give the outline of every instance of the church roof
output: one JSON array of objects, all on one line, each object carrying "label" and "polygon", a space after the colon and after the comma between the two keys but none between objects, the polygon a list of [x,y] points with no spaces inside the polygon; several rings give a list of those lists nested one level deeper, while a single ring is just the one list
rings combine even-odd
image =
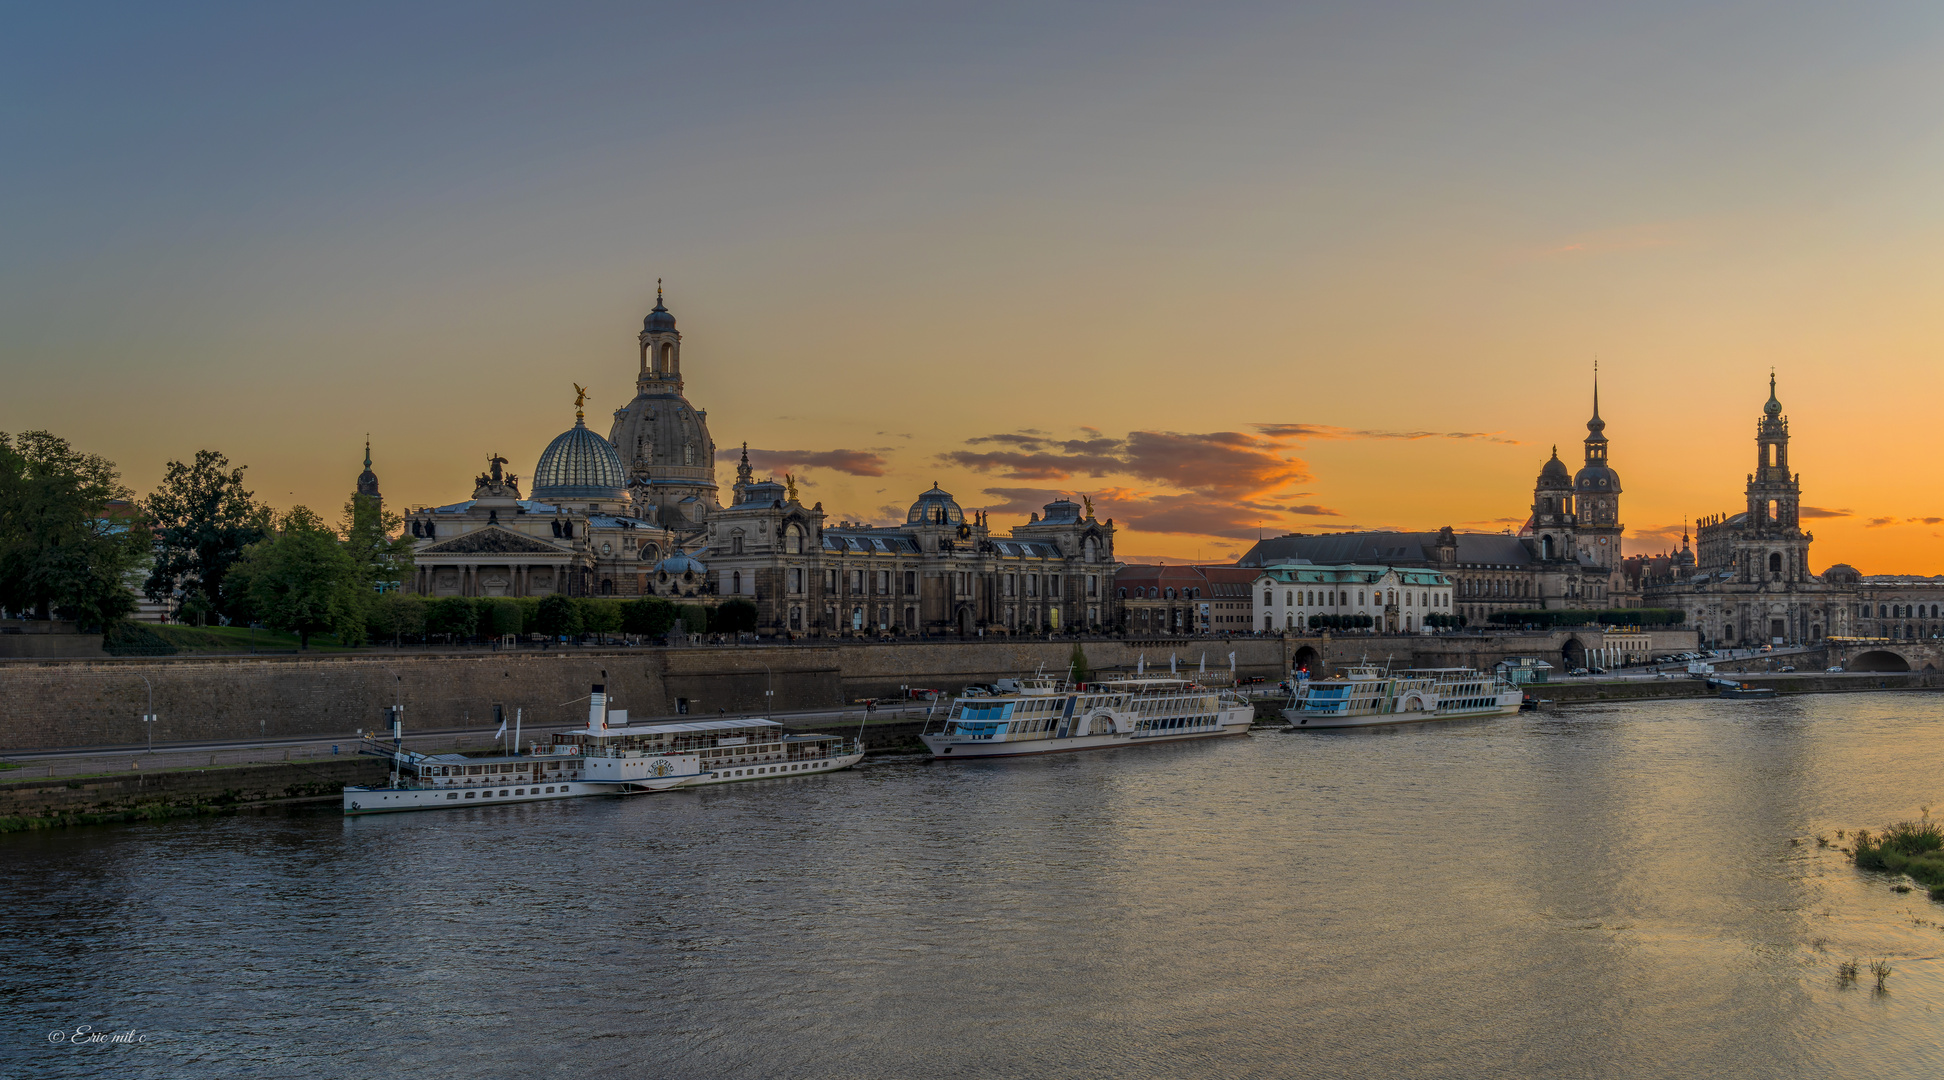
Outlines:
[{"label": "church roof", "polygon": [[[1287,536],[1261,540],[1237,562],[1237,566],[1256,567],[1303,561],[1319,564],[1399,564],[1415,562],[1434,563],[1439,532],[1363,532],[1313,536]],[[1459,564],[1521,567],[1536,561],[1532,553],[1516,536],[1500,534],[1455,533]]]},{"label": "church roof", "polygon": [[955,525],[963,521],[963,511],[950,494],[942,491],[935,482],[933,488],[920,494],[908,511],[907,524],[936,524],[941,523]]},{"label": "church roof", "polygon": [[661,290],[658,284],[656,305],[644,320],[644,332],[666,332],[675,331],[677,321],[664,305]]},{"label": "church roof", "polygon": [[1565,488],[1572,486],[1572,475],[1564,462],[1559,459],[1555,446],[1551,458],[1543,467],[1538,479],[1538,486],[1544,488]]}]

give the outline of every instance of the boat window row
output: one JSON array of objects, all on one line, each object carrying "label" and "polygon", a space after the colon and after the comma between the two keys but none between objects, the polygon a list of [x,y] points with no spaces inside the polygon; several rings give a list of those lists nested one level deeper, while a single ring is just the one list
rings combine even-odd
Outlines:
[{"label": "boat window row", "polygon": [[1167,734],[1179,731],[1196,730],[1215,726],[1217,719],[1213,714],[1188,716],[1166,717],[1136,722],[1135,736]]},{"label": "boat window row", "polygon": [[[543,791],[539,786],[531,789],[519,788],[512,789],[511,794],[506,790],[497,791],[498,797],[523,797],[531,795],[562,793],[566,793],[570,790],[568,785],[559,785],[558,789],[552,786],[546,787]],[[490,799],[496,795],[491,789],[483,791],[467,791],[462,794],[464,799],[485,798]],[[447,800],[460,800],[462,792],[451,792],[446,795]]]},{"label": "boat window row", "polygon": [[720,778],[736,778],[828,768],[834,763],[828,761],[821,761],[738,769],[720,770],[710,776]]}]

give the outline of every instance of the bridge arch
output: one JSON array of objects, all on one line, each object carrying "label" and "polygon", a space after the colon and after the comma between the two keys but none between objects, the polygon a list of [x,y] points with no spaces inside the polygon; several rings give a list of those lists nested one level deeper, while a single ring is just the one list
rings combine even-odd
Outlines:
[{"label": "bridge arch", "polygon": [[1586,652],[1583,643],[1576,637],[1568,637],[1562,645],[1560,650],[1562,659],[1565,663],[1568,670],[1574,667],[1584,666]]},{"label": "bridge arch", "polygon": [[1909,661],[1899,653],[1882,648],[1861,653],[1852,658],[1846,666],[1851,671],[1888,672],[1904,672],[1912,670]]}]

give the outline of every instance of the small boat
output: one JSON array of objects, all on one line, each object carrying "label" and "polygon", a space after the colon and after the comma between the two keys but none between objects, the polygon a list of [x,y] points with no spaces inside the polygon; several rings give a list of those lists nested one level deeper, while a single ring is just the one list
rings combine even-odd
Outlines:
[{"label": "small boat", "polygon": [[1772,687],[1764,686],[1758,687],[1736,682],[1723,680],[1716,683],[1719,688],[1719,697],[1731,699],[1750,699],[1773,698],[1777,691]]},{"label": "small boat", "polygon": [[1229,690],[1212,688],[1184,678],[1120,677],[1076,684],[1048,676],[1003,681],[996,692],[963,693],[955,700],[943,731],[919,736],[934,758],[992,758],[1119,748],[1246,734],[1253,722],[1254,706]]},{"label": "small boat", "polygon": [[1468,668],[1409,669],[1393,673],[1369,662],[1351,666],[1341,678],[1302,681],[1283,714],[1291,729],[1343,728],[1515,714],[1521,708],[1525,693],[1505,678]]}]

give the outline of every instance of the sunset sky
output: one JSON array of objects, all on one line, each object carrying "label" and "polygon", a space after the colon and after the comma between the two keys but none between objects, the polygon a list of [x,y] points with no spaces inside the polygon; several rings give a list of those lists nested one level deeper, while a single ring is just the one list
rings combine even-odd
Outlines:
[{"label": "sunset sky", "polygon": [[524,477],[549,439],[573,423],[573,381],[589,386],[597,430],[633,395],[637,334],[660,277],[684,337],[684,373],[722,451],[725,495],[739,444],[838,519],[889,522],[934,481],[1006,528],[1058,493],[1086,493],[1121,526],[1120,557],[1233,558],[1260,532],[1518,527],[1552,444],[1577,468],[1596,363],[1631,550],[1664,548],[1685,517],[1738,509],[1773,366],[1816,534],[1813,568],[1847,561],[1867,573],[1944,571],[1944,8],[1937,5],[1121,5],[626,5],[14,6],[0,35],[0,372],[0,429],[48,428],[117,462],[138,492],[201,447],[229,454],[268,502],[336,511],[352,488],[367,431],[391,506],[458,501],[495,450]]}]

